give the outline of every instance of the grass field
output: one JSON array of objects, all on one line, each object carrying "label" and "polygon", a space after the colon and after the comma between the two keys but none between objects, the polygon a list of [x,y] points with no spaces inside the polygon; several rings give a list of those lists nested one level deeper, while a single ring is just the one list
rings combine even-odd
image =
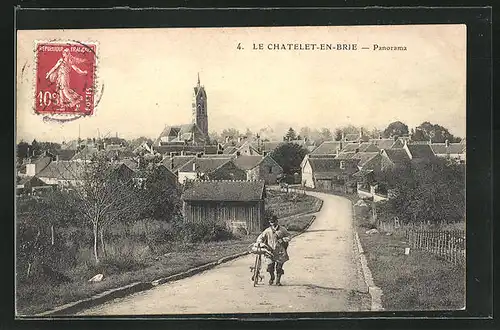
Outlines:
[{"label": "grass field", "polygon": [[437,310],[457,310],[465,307],[465,284],[466,276],[465,269],[450,263],[425,251],[411,250],[409,255],[404,255],[404,248],[408,246],[404,237],[396,233],[390,236],[379,234],[366,234],[366,228],[358,228],[358,232],[375,284],[383,290],[382,302],[384,309],[392,311]]},{"label": "grass field", "polygon": [[[141,233],[149,236],[153,235],[163,227],[152,222],[145,229],[146,223],[139,223],[133,226],[128,235],[118,231],[112,234],[120,236],[115,241],[110,240],[107,244],[108,259],[103,259],[98,266],[93,264],[91,245],[86,246],[77,252],[77,266],[64,270],[64,275],[70,278],[70,282],[58,284],[49,279],[36,278],[31,281],[18,282],[16,290],[16,307],[18,315],[33,315],[67,303],[87,298],[105,291],[127,285],[136,282],[147,282],[179,273],[200,265],[215,261],[223,257],[247,251],[247,247],[256,240],[256,234],[215,242],[189,243],[175,244],[168,242],[148,245],[146,242],[139,240],[137,234]],[[295,215],[280,219],[280,223],[289,229],[292,234],[302,231],[312,219],[312,215]],[[89,283],[88,279],[99,273],[104,274],[104,279],[97,283]]]}]

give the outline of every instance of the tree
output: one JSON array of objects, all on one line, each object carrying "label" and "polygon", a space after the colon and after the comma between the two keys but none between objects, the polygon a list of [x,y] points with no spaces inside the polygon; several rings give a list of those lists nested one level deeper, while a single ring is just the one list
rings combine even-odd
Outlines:
[{"label": "tree", "polygon": [[300,171],[300,165],[303,159],[308,152],[304,147],[295,143],[282,143],[271,153],[271,157],[283,168],[284,173],[289,174],[293,174],[296,172]]},{"label": "tree", "polygon": [[246,132],[245,132],[244,136],[248,139],[252,138],[254,134],[253,133],[249,128],[246,128]]},{"label": "tree", "polygon": [[409,133],[408,126],[400,121],[397,121],[390,123],[383,133],[384,138],[391,138],[400,137],[406,135]]},{"label": "tree", "polygon": [[30,145],[26,142],[22,141],[17,144],[17,158],[20,160],[27,158],[29,155],[29,151]]},{"label": "tree", "polygon": [[332,135],[331,131],[327,128],[322,128],[320,132],[321,136],[321,139],[324,141],[328,141],[332,140]]},{"label": "tree", "polygon": [[308,127],[303,127],[299,130],[299,134],[302,138],[306,138],[310,140],[312,139],[311,132],[312,134],[312,130]]},{"label": "tree", "polygon": [[430,161],[419,163],[412,163],[408,166],[398,167],[385,173],[385,183],[394,191],[394,196],[387,202],[385,207],[387,212],[397,215],[405,222],[420,222],[437,224],[444,221],[451,222],[465,221],[465,166],[450,160],[437,158]]},{"label": "tree", "polygon": [[[80,215],[91,225],[94,239],[93,250],[96,263],[99,263],[101,254],[105,254],[104,233],[106,228],[112,223],[116,221],[120,221],[125,222],[133,219],[139,215],[144,202],[142,191],[136,187],[132,178],[123,175],[123,174],[116,165],[110,162],[103,155],[97,155],[91,162],[81,164],[81,168],[68,168],[68,173],[71,173],[73,181],[70,186],[66,194],[66,202],[79,212]],[[98,245],[99,237],[101,244],[101,253],[99,253]]]},{"label": "tree", "polygon": [[153,140],[150,138],[143,136],[136,138],[128,142],[128,145],[132,150],[140,146],[146,142],[150,147],[153,143]]},{"label": "tree", "polygon": [[427,141],[431,140],[433,142],[438,143],[442,143],[447,140],[450,142],[459,142],[462,140],[458,137],[456,137],[451,134],[448,129],[440,125],[431,123],[426,121],[421,124],[415,128],[415,132],[412,136],[412,141]]},{"label": "tree", "polygon": [[336,128],[338,129],[335,129],[335,134],[334,132],[335,136],[334,137],[335,141],[341,141],[342,139],[342,130],[340,128]]},{"label": "tree", "polygon": [[283,141],[291,141],[296,140],[297,136],[295,130],[291,127],[290,127],[283,139],[285,140]]},{"label": "tree", "polygon": [[224,140],[227,136],[228,137],[231,139],[235,139],[239,137],[240,135],[239,131],[237,129],[233,128],[229,128],[227,129],[223,129],[221,135]]},{"label": "tree", "polygon": [[375,127],[370,130],[367,130],[365,131],[367,135],[371,138],[375,139],[379,139],[382,135],[383,137],[383,132],[379,129]]},{"label": "tree", "polygon": [[142,174],[145,178],[144,189],[145,196],[144,211],[141,217],[149,217],[157,220],[168,221],[174,221],[181,216],[181,210],[180,191],[175,183],[169,180],[167,174],[168,169],[161,165],[151,163]]},{"label": "tree", "polygon": [[41,154],[41,151],[40,146],[36,140],[37,139],[34,139],[31,144],[30,152],[29,156],[31,156],[35,157]]}]

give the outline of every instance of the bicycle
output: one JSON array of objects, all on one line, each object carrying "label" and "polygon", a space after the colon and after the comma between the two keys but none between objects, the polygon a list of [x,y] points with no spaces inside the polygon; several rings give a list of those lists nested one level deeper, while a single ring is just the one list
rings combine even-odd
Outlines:
[{"label": "bicycle", "polygon": [[262,255],[266,255],[268,257],[272,257],[272,250],[267,244],[261,243],[254,243],[249,246],[249,252],[256,255],[254,265],[249,268],[252,273],[252,278],[251,278],[254,287],[265,278],[260,274],[262,262]]}]

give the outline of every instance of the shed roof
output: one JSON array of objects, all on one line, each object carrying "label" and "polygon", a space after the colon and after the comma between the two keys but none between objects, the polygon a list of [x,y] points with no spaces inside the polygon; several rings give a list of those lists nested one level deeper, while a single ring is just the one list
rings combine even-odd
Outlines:
[{"label": "shed roof", "polygon": [[182,200],[195,201],[258,201],[263,200],[265,186],[264,181],[197,181],[190,183],[193,185],[190,188],[186,189],[182,196]]}]

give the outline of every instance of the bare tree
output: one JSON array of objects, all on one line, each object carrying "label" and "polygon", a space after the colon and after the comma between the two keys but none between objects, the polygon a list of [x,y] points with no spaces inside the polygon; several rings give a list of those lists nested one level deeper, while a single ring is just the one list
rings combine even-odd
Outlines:
[{"label": "bare tree", "polygon": [[[105,246],[104,233],[107,227],[114,221],[127,221],[139,215],[143,198],[143,193],[135,184],[132,170],[122,164],[109,162],[104,156],[98,155],[89,162],[68,162],[64,169],[67,180],[66,191],[65,195],[68,201],[92,227],[94,241],[93,246],[93,251],[96,263],[99,263],[100,256],[105,254]],[[101,254],[98,248],[99,240],[101,244]]]}]

